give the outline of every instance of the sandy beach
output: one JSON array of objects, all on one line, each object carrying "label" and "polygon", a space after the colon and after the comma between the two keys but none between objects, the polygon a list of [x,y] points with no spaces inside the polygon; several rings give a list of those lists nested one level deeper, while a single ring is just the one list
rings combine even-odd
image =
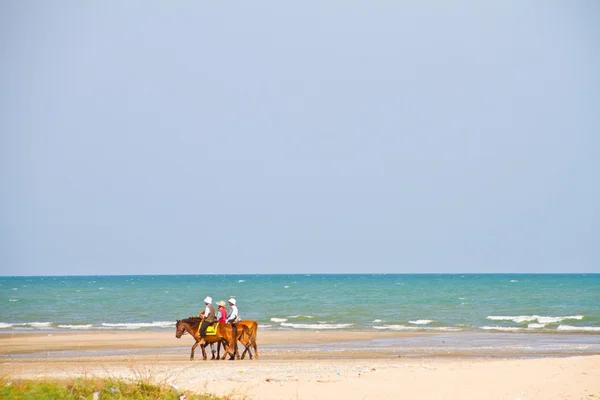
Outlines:
[{"label": "sandy beach", "polygon": [[[203,361],[198,351],[194,361],[189,361],[189,351],[193,342],[189,337],[175,338],[173,332],[113,332],[91,333],[15,334],[0,335],[1,375],[11,379],[71,378],[79,376],[141,378],[167,383],[182,389],[228,396],[238,399],[375,399],[409,398],[414,399],[592,399],[600,397],[600,355],[593,352],[581,355],[569,351],[558,354],[541,354],[525,357],[504,348],[480,352],[450,346],[446,348],[428,345],[440,337],[423,333],[377,332],[259,332],[259,360]],[[402,342],[411,343],[410,348],[402,348]],[[423,342],[424,346],[413,345]]]}]

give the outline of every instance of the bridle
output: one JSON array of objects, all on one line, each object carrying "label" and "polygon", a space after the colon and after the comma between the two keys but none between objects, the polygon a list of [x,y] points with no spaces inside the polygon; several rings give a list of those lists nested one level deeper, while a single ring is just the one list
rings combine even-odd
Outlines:
[{"label": "bridle", "polygon": [[187,332],[185,325],[182,321],[178,321],[176,325],[176,335],[175,333],[176,338],[181,338],[181,336]]}]

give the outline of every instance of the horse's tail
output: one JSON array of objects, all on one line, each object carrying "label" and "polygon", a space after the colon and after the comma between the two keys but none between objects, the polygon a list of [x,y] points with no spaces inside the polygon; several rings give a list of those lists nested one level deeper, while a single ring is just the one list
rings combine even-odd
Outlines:
[{"label": "horse's tail", "polygon": [[237,346],[238,339],[237,330],[237,324],[232,324],[232,331],[233,335],[232,337],[233,343],[232,348],[233,346],[233,351],[232,355],[233,354],[235,358],[235,354],[236,355],[238,351]]}]

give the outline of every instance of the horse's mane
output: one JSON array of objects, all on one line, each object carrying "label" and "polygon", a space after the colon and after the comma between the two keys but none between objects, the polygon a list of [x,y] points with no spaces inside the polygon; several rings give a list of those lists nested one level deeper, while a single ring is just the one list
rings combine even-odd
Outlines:
[{"label": "horse's mane", "polygon": [[188,323],[195,324],[200,322],[200,318],[198,317],[189,317],[181,321]]}]

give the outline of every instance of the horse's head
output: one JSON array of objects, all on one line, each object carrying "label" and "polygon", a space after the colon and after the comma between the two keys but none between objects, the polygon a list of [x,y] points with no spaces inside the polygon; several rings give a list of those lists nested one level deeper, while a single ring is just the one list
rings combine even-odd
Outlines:
[{"label": "horse's head", "polygon": [[184,322],[181,320],[177,320],[176,325],[176,332],[175,334],[176,338],[181,338],[181,337],[185,332],[186,330]]}]

